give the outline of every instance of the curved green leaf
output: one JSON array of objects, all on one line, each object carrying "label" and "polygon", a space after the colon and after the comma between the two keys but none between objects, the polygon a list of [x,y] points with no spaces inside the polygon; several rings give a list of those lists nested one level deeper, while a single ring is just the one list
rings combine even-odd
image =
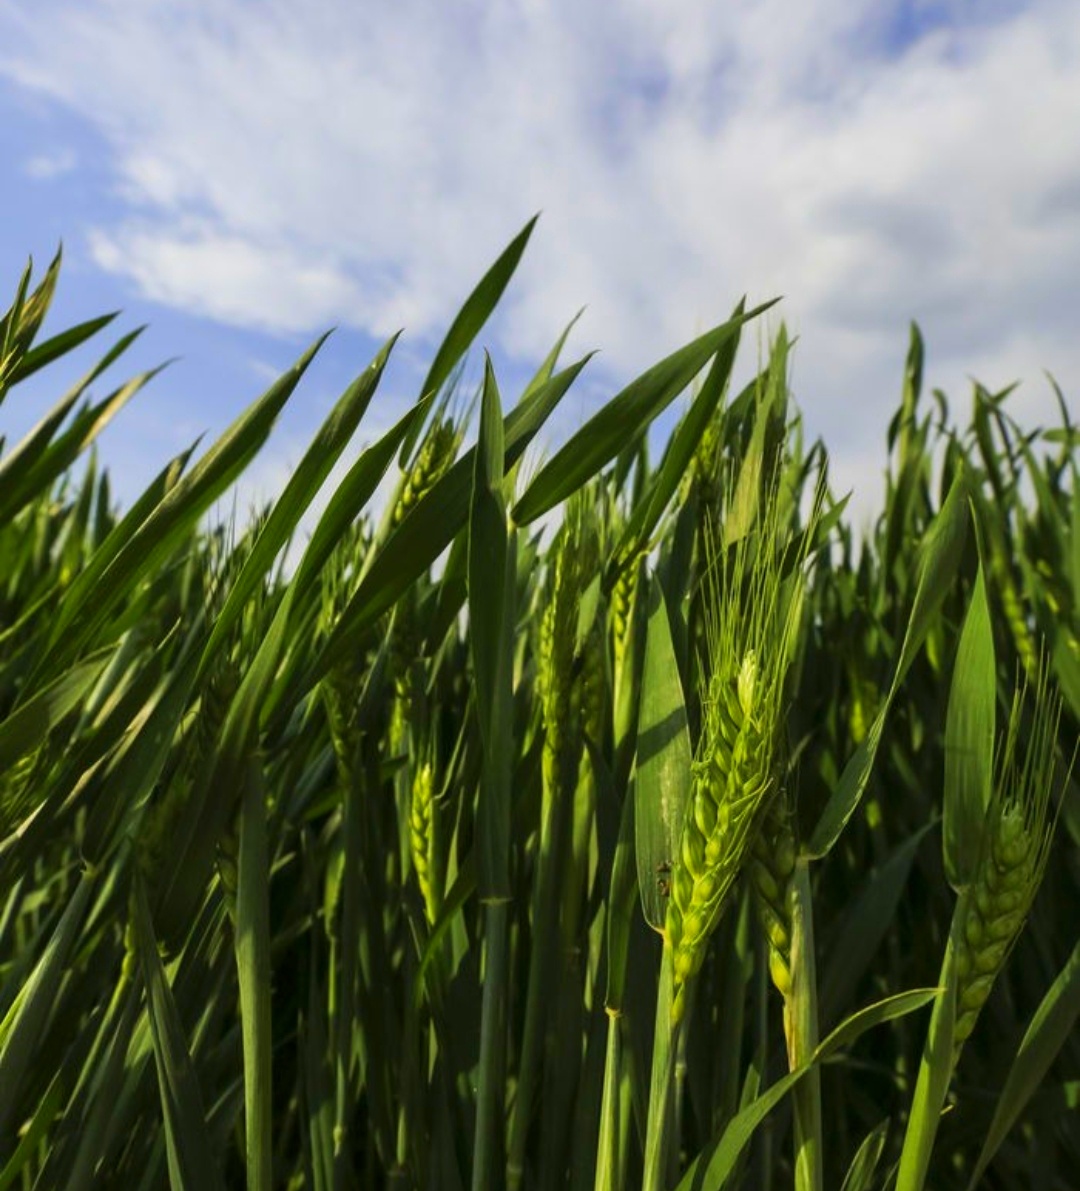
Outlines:
[{"label": "curved green leaf", "polygon": [[682,827],[682,820],[690,789],[692,752],[684,699],[665,600],[659,580],[654,575],[650,586],[648,624],[638,726],[636,767],[633,783],[637,875],[644,917],[654,930],[663,932],[666,915],[666,878],[675,860]]},{"label": "curved green leaf", "polygon": [[720,1191],[754,1132],[787,1093],[817,1065],[857,1039],[870,1028],[913,1012],[929,1003],[938,994],[936,989],[917,989],[883,999],[850,1016],[820,1044],[810,1062],[778,1080],[732,1118],[718,1141],[709,1153],[703,1177],[698,1168],[706,1157],[705,1153],[699,1156],[686,1172],[678,1185],[677,1191]]},{"label": "curved green leaf", "polygon": [[[740,341],[741,327],[737,328],[716,353],[706,378],[686,415],[677,428],[647,497],[637,503],[611,556],[616,562],[643,549],[659,523],[665,509],[681,483],[705,430],[714,416],[729,380]],[[740,301],[732,317],[737,318],[743,314],[744,302]]]},{"label": "curved green leaf", "polygon": [[[517,267],[539,217],[539,213],[532,217],[485,274],[465,302],[453,321],[434,358],[420,390],[420,397],[424,398],[437,392],[451,374],[499,302]],[[419,427],[415,427],[403,444],[400,458],[401,466],[405,465],[414,448]]]},{"label": "curved green leaf", "polygon": [[394,334],[380,349],[365,371],[348,387],[316,434],[300,462],[292,472],[285,489],[277,499],[218,616],[207,649],[207,658],[212,657],[220,644],[229,634],[254,590],[294,531],[300,519],[352,437],[374,395],[398,335]]},{"label": "curved green leaf", "polygon": [[830,851],[859,803],[873,767],[890,705],[930,629],[935,615],[951,586],[962,555],[968,517],[967,476],[962,466],[957,472],[945,503],[930,529],[924,544],[919,578],[914,601],[896,670],[888,693],[866,736],[848,762],[813,832],[807,850],[811,858],[820,859]]},{"label": "curved green leaf", "polygon": [[22,1081],[33,1059],[54,1006],[65,968],[79,935],[88,907],[90,894],[97,881],[97,873],[88,869],[83,871],[71,897],[30,977],[21,989],[0,1026],[0,1138],[4,1138],[15,1117]]},{"label": "curved green leaf", "polygon": [[610,462],[678,396],[710,359],[738,333],[742,325],[776,303],[777,299],[755,308],[747,314],[741,313],[680,349],[646,371],[607,403],[569,440],[541,470],[510,513],[517,525],[528,524],[557,505]]},{"label": "curved green leaf", "polygon": [[1032,1097],[1039,1088],[1064,1044],[1072,1037],[1080,1012],[1080,943],[1078,943],[1032,1017],[1009,1071],[967,1190],[974,1191],[1002,1143]]},{"label": "curved green leaf", "polygon": [[[363,577],[322,650],[302,682],[306,690],[327,673],[334,659],[355,646],[366,630],[431,565],[458,534],[468,518],[476,447],[469,450],[446,472],[388,538]],[[587,357],[546,381],[527,400],[520,403],[504,420],[505,466],[508,472],[587,362]]]},{"label": "curved green leaf", "polygon": [[165,1130],[170,1179],[174,1191],[224,1191],[224,1183],[210,1140],[201,1093],[177,1008],[159,954],[142,879],[136,873],[132,902],[132,919],[135,947],[147,992],[147,1010],[150,1022]]},{"label": "curved green leaf", "polygon": [[871,1191],[875,1174],[888,1134],[889,1120],[885,1119],[873,1128],[860,1145],[847,1172],[841,1191]]}]

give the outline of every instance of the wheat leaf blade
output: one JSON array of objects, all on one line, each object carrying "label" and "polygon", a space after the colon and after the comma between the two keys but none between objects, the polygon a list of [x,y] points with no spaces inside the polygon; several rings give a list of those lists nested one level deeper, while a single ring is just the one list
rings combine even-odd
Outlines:
[{"label": "wheat leaf blade", "polygon": [[667,914],[672,867],[677,856],[684,811],[688,800],[692,753],[683,692],[674,653],[666,602],[659,581],[654,577],[650,586],[648,628],[638,728],[636,769],[633,781],[635,844],[638,886],[645,919],[654,930],[663,931]]},{"label": "wheat leaf blade", "polygon": [[970,1191],[974,1191],[998,1150],[1030,1100],[1038,1091],[1058,1054],[1073,1034],[1080,1012],[1080,945],[1078,943],[1031,1018],[997,1101],[996,1108],[968,1185]]},{"label": "wheat leaf blade", "polygon": [[683,390],[712,357],[737,335],[741,326],[775,304],[770,302],[740,314],[673,353],[640,376],[613,398],[569,440],[541,470],[510,513],[517,525],[526,525],[557,505],[619,454],[628,438],[633,439],[651,423]]},{"label": "wheat leaf blade", "polygon": [[145,892],[140,878],[136,876],[133,893],[132,906],[135,947],[147,992],[147,1005],[157,1070],[171,1181],[174,1191],[224,1191],[224,1184],[210,1142],[199,1084],[170,987],[159,954]]}]

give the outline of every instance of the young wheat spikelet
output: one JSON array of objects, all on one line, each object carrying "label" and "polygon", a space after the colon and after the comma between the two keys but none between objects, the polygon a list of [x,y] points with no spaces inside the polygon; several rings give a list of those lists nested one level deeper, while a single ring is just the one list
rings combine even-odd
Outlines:
[{"label": "young wheat spikelet", "polygon": [[340,664],[332,669],[320,686],[339,774],[343,777],[349,777],[353,772],[359,751],[361,735],[356,719],[356,690],[346,666]]},{"label": "young wheat spikelet", "polygon": [[797,848],[790,808],[784,805],[785,797],[782,791],[776,801],[769,809],[751,844],[750,872],[757,898],[758,914],[769,945],[769,969],[774,985],[786,1000],[792,990],[791,964],[792,918],[791,900]]},{"label": "young wheat spikelet", "polygon": [[1042,879],[1055,821],[1049,814],[1060,701],[1049,694],[1045,661],[1041,658],[1037,670],[1031,730],[1024,745],[1019,740],[1023,691],[1015,694],[1007,732],[1005,749],[985,823],[981,848],[972,883],[958,904],[953,928],[956,951],[956,1019],[954,1029],[954,1057],[959,1055],[1023,926]]},{"label": "young wheat spikelet", "polygon": [[222,834],[216,846],[215,857],[217,871],[226,908],[230,918],[235,926],[239,877],[238,869],[239,851],[239,835],[235,825],[231,825]]},{"label": "young wheat spikelet", "polygon": [[394,699],[390,717],[389,740],[392,753],[404,751],[408,727],[414,715],[423,684],[423,666],[418,660],[423,644],[422,635],[418,621],[415,590],[409,590],[397,603],[390,621],[390,664],[393,675]]},{"label": "young wheat spikelet", "polygon": [[412,510],[434,486],[452,464],[461,440],[461,428],[452,417],[440,417],[431,424],[413,464],[404,479],[394,506],[391,525],[396,528]]},{"label": "young wheat spikelet", "polygon": [[708,739],[704,755],[693,763],[690,804],[686,812],[665,922],[674,953],[675,997],[672,1016],[679,1020],[684,1010],[685,986],[701,967],[706,942],[718,922],[723,903],[741,868],[743,855],[759,810],[773,789],[771,746],[763,712],[758,660],[753,649],[745,652],[736,675],[727,674],[711,684]]},{"label": "young wheat spikelet", "polygon": [[553,792],[574,781],[576,774],[575,733],[571,730],[573,707],[573,672],[579,604],[585,585],[595,572],[597,563],[597,542],[587,523],[585,498],[579,493],[567,502],[565,520],[554,548],[555,560],[549,599],[541,620],[538,656],[537,688],[542,710],[544,729],[543,769],[545,788]]},{"label": "young wheat spikelet", "polygon": [[739,539],[729,571],[717,580],[718,561],[712,565],[708,633],[710,676],[697,759],[692,763],[691,788],[673,872],[665,928],[673,951],[674,991],[672,1018],[677,1023],[685,1012],[686,985],[700,970],[709,937],[715,928],[777,785],[777,748],[783,708],[783,688],[800,613],[803,580],[801,561],[786,580],[781,573],[781,545],[775,498],[757,532]]},{"label": "young wheat spikelet", "polygon": [[681,481],[679,495],[680,503],[685,503],[690,497],[691,492],[696,486],[701,511],[714,512],[719,506],[722,493],[720,483],[723,443],[722,432],[724,413],[721,409],[710,421],[703,432],[689,467]]},{"label": "young wheat spikelet", "polygon": [[130,917],[125,924],[123,937],[124,953],[121,969],[121,984],[125,986],[134,979],[138,966],[138,958],[135,941],[134,927]]},{"label": "young wheat spikelet", "polygon": [[582,733],[597,745],[601,742],[606,708],[603,640],[598,621],[593,626],[582,646],[582,666],[577,691],[576,707]]},{"label": "young wheat spikelet", "polygon": [[1001,553],[992,554],[991,573],[997,583],[1002,609],[1026,673],[1035,676],[1038,668],[1038,654],[1032,631],[1028,624],[1027,612],[1010,570]]},{"label": "young wheat spikelet", "polygon": [[411,855],[429,923],[434,923],[438,915],[439,906],[433,880],[434,846],[435,785],[433,764],[428,760],[421,763],[417,768],[412,781],[409,821],[409,838]]},{"label": "young wheat spikelet", "polygon": [[611,615],[615,684],[619,684],[619,676],[627,660],[631,624],[635,599],[639,584],[640,560],[636,557],[631,560],[626,560],[619,574],[611,594]]}]

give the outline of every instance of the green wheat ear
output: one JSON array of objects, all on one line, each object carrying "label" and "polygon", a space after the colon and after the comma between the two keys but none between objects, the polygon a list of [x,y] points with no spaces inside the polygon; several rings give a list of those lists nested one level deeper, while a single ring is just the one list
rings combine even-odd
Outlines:
[{"label": "green wheat ear", "polygon": [[801,561],[785,576],[778,510],[779,504],[773,492],[763,524],[709,564],[707,639],[710,674],[697,757],[692,765],[691,788],[672,878],[665,927],[672,947],[674,978],[673,1020],[678,1023],[685,1011],[686,986],[703,964],[707,942],[717,925],[764,816],[777,790],[779,746],[785,702],[784,687],[800,616],[804,582]]},{"label": "green wheat ear", "polygon": [[430,759],[425,759],[416,768],[411,785],[408,824],[410,849],[413,865],[429,924],[434,924],[438,916],[440,901],[434,879],[436,794],[434,765]]},{"label": "green wheat ear", "polygon": [[436,418],[430,425],[413,462],[404,476],[395,499],[391,518],[392,526],[396,528],[431,490],[454,462],[463,437],[464,428],[462,419],[447,415]]},{"label": "green wheat ear", "polygon": [[986,817],[978,862],[968,894],[958,903],[954,931],[956,942],[957,1011],[954,1032],[954,1061],[973,1030],[978,1016],[1022,929],[1043,876],[1056,821],[1050,811],[1057,736],[1061,712],[1060,696],[1050,694],[1047,661],[1038,659],[1029,725],[1022,725],[1027,697],[1026,681],[1014,694],[1003,753]]},{"label": "green wheat ear", "polygon": [[759,919],[768,944],[770,975],[774,985],[786,1000],[793,994],[791,954],[793,929],[792,918],[792,901],[794,894],[794,877],[798,847],[794,826],[794,815],[790,796],[782,789],[771,803],[751,844],[750,875],[756,895]]}]

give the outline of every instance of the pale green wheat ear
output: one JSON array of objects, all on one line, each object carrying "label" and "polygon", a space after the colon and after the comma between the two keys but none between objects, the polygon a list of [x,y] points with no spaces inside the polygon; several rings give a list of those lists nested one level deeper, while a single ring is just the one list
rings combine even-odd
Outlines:
[{"label": "pale green wheat ear", "polygon": [[450,468],[455,460],[464,435],[464,416],[447,414],[437,416],[430,424],[413,461],[403,477],[392,506],[391,524],[396,528],[412,511]]},{"label": "pale green wheat ear", "polygon": [[408,822],[410,851],[419,888],[424,901],[425,911],[429,924],[433,925],[437,919],[441,901],[434,878],[435,856],[435,840],[436,790],[434,765],[430,759],[424,759],[416,768],[412,780]]},{"label": "pale green wheat ear", "polygon": [[794,879],[798,847],[794,826],[795,817],[790,794],[781,789],[771,804],[751,844],[750,875],[757,898],[758,916],[768,944],[770,975],[774,985],[786,1000],[793,994],[792,955]]},{"label": "pale green wheat ear", "polygon": [[549,757],[545,764],[553,763],[566,746],[570,719],[577,623],[581,596],[598,565],[598,546],[595,530],[589,522],[590,507],[582,494],[576,493],[567,501],[564,520],[553,545],[554,563],[546,606],[541,616],[538,655],[537,690],[541,705]]},{"label": "pale green wheat ear", "polygon": [[665,927],[672,948],[674,977],[672,1015],[676,1024],[685,1013],[686,986],[701,968],[709,938],[716,928],[755,835],[777,789],[781,729],[785,707],[784,686],[801,612],[804,558],[785,576],[777,497],[772,492],[762,524],[713,560],[709,572],[707,627],[709,682],[703,705],[702,733],[692,770],[690,794],[673,871]]},{"label": "pale green wheat ear", "polygon": [[995,981],[1023,927],[1043,875],[1056,821],[1050,809],[1061,701],[1049,688],[1048,665],[1043,657],[1036,668],[1030,720],[1023,715],[1029,701],[1026,681],[1014,694],[1003,754],[995,776],[993,795],[987,810],[979,856],[970,888],[958,904],[954,935],[956,942],[956,1016],[954,1038],[954,1061],[973,1029]]}]

